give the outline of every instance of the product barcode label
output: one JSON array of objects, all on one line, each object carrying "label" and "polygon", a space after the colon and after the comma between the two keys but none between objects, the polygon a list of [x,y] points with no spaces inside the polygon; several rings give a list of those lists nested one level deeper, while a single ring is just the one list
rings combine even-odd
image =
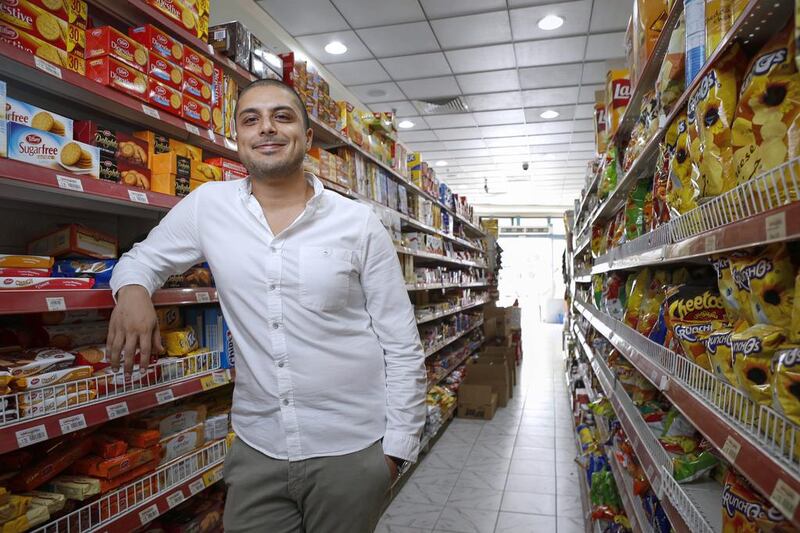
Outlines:
[{"label": "product barcode label", "polygon": [[159,404],[167,403],[174,399],[174,395],[172,389],[165,389],[167,390],[160,391],[155,394],[156,399]]},{"label": "product barcode label", "polygon": [[733,436],[729,435],[726,440],[722,449],[723,454],[731,463],[735,463],[736,459],[741,448],[741,445]]},{"label": "product barcode label", "polygon": [[65,301],[63,297],[47,297],[45,298],[48,311],[66,311],[66,305]]},{"label": "product barcode label", "polygon": [[199,303],[207,303],[211,301],[211,299],[209,293],[205,291],[201,291],[203,292],[197,292],[196,295],[196,301]]},{"label": "product barcode label", "polygon": [[778,479],[770,498],[771,500],[784,516],[791,519],[794,515],[800,502],[800,495],[793,489],[785,483],[782,479]]},{"label": "product barcode label", "polygon": [[107,414],[109,419],[112,420],[124,416],[128,416],[129,412],[128,406],[126,402],[121,402],[116,404],[110,405],[106,407]]},{"label": "product barcode label", "polygon": [[57,175],[57,181],[59,188],[66,190],[80,192],[84,191],[81,180],[77,178],[69,177],[65,176]]},{"label": "product barcode label", "polygon": [[212,372],[212,381],[217,385],[223,385],[228,383],[228,378],[226,372],[223,371],[219,372]]},{"label": "product barcode label", "polygon": [[34,57],[36,67],[45,72],[62,80],[62,74],[61,69],[57,66],[49,62],[44,60],[37,56]]},{"label": "product barcode label", "polygon": [[185,128],[188,132],[199,136],[200,134],[199,128],[196,126],[187,122],[185,122]]},{"label": "product barcode label", "polygon": [[149,200],[145,192],[140,191],[128,190],[129,199],[134,202],[145,204],[149,204]]},{"label": "product barcode label", "polygon": [[160,120],[160,116],[159,111],[149,106],[142,104],[142,109],[143,113],[153,118]]},{"label": "product barcode label", "polygon": [[156,519],[160,515],[157,504],[153,504],[142,511],[139,514],[140,521],[142,525],[146,525]]},{"label": "product barcode label", "polygon": [[194,495],[203,490],[204,490],[205,486],[204,481],[200,478],[198,478],[188,486],[190,491],[192,495]]},{"label": "product barcode label", "polygon": [[180,490],[172,494],[167,497],[166,500],[170,509],[182,503],[185,499],[183,492]]},{"label": "product barcode label", "polygon": [[704,238],[704,251],[707,252],[712,252],[716,250],[716,238],[713,234]]},{"label": "product barcode label", "polygon": [[70,433],[87,427],[87,423],[83,414],[78,414],[72,416],[66,417],[59,420],[59,422],[62,434]]},{"label": "product barcode label", "polygon": [[784,239],[786,236],[786,221],[785,212],[781,212],[768,216],[765,220],[766,241],[773,240]]},{"label": "product barcode label", "polygon": [[16,439],[19,447],[21,448],[49,439],[45,425],[42,424],[22,430],[16,431]]}]

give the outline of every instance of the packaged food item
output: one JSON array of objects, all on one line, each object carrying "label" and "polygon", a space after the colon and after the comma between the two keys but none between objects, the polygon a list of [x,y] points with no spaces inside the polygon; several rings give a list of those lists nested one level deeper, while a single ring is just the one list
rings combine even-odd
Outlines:
[{"label": "packaged food item", "polygon": [[598,185],[598,196],[603,199],[616,189],[618,174],[616,152],[613,146],[610,146],[605,155],[605,165],[603,169],[603,174]]},{"label": "packaged food item", "polygon": [[645,201],[647,197],[652,180],[643,179],[638,181],[636,187],[629,192],[625,210],[625,235],[627,240],[632,240],[645,233],[644,214]]},{"label": "packaged food item", "polygon": [[142,26],[134,28],[129,28],[128,33],[130,37],[141,44],[153,53],[162,57],[166,60],[179,65],[182,61],[184,56],[184,49],[182,44],[160,29],[150,24],[146,24]]},{"label": "packaged food item", "polygon": [[706,25],[705,34],[705,54],[707,59],[713,54],[723,37],[733,25],[733,14],[732,12],[734,0],[706,0],[705,13],[705,21]]},{"label": "packaged food item", "polygon": [[118,242],[115,237],[77,224],[70,224],[29,243],[28,248],[29,253],[37,255],[48,255],[60,257],[68,257],[72,255],[91,257],[98,259],[116,259],[118,255]]},{"label": "packaged food item", "polygon": [[183,323],[183,318],[181,314],[179,306],[162,306],[156,308],[156,312],[158,323],[160,330],[173,330],[182,327]]},{"label": "packaged food item", "polygon": [[52,133],[68,139],[73,139],[73,120],[52,112],[7,96],[6,101],[6,109],[5,120],[39,130]]},{"label": "packaged food item", "polygon": [[788,248],[785,242],[766,246],[747,267],[744,274],[749,280],[751,312],[755,322],[774,325],[786,329],[790,327],[794,304],[795,280],[794,275],[795,267]]},{"label": "packaged food item", "polygon": [[13,378],[22,377],[30,377],[36,375],[64,369],[71,367],[75,360],[75,356],[72,354],[59,349],[38,349],[15,353],[11,353],[0,355],[0,369],[7,371]]},{"label": "packaged food item", "polygon": [[88,378],[92,376],[92,368],[89,366],[78,366],[39,374],[32,376],[22,376],[15,378],[13,385],[16,390],[28,390],[55,385]]},{"label": "packaged food item", "polygon": [[612,272],[607,275],[604,286],[602,296],[605,312],[611,316],[619,320],[623,318],[624,311],[626,307],[626,302],[627,294],[625,293],[626,275],[620,272]]},{"label": "packaged food item", "polygon": [[733,366],[731,347],[732,337],[735,331],[740,332],[747,328],[740,326],[735,330],[731,327],[725,326],[711,332],[703,340],[712,368],[716,376],[722,381],[734,385],[738,384]]},{"label": "packaged food item", "polygon": [[706,58],[705,43],[706,38],[705,13],[705,6],[706,0],[684,0],[684,11],[686,27],[685,38],[686,38],[685,51],[685,72],[686,76],[685,83],[686,87],[690,86],[694,79],[704,66]]},{"label": "packaged food item", "polygon": [[21,416],[28,417],[34,417],[54,413],[65,408],[87,403],[97,397],[97,391],[92,388],[86,388],[93,385],[77,384],[74,386],[70,386],[66,388],[68,392],[55,395],[49,391],[44,391],[38,394],[34,394],[35,398],[33,401],[20,402],[19,408]]},{"label": "packaged food item", "polygon": [[149,448],[158,444],[160,439],[160,434],[158,430],[139,429],[135,428],[121,427],[110,427],[103,430],[113,437],[116,437],[124,441],[131,447],[144,448]]},{"label": "packaged food item", "polygon": [[675,103],[683,92],[685,87],[685,24],[684,15],[681,14],[671,34],[665,55],[656,83],[656,93],[662,115],[666,116],[670,113]]},{"label": "packaged food item", "polygon": [[222,23],[209,28],[209,42],[214,48],[218,52],[222,53],[244,68],[249,68],[249,58],[251,54],[250,39],[250,32],[238,21]]},{"label": "packaged food item", "polygon": [[6,522],[15,518],[27,512],[31,499],[28,497],[15,495],[11,495],[8,502],[0,507],[0,522]]},{"label": "packaged food item", "polygon": [[[116,259],[93,260],[87,259],[63,259],[55,262],[53,270],[53,277],[82,278],[89,278],[95,280],[94,288],[108,288],[113,270],[117,263]],[[98,318],[97,320],[108,319],[108,313],[101,313],[106,318]],[[92,321],[80,317],[80,321],[85,322]],[[83,315],[73,315],[79,317]]]},{"label": "packaged food item", "polygon": [[5,290],[20,290],[18,289],[45,290],[78,289],[92,289],[94,285],[94,281],[90,279],[72,278],[62,278],[46,277],[42,278],[25,276],[27,277],[6,277],[0,278],[0,291]]},{"label": "packaged food item", "polygon": [[[110,459],[125,454],[128,448],[128,443],[124,440],[102,432],[98,432],[91,435],[92,445],[91,452],[96,455],[104,459]],[[157,443],[157,437],[155,440]]]},{"label": "packaged food item", "polygon": [[[145,0],[147,4],[155,8],[168,17],[177,23],[179,27],[192,33],[197,37],[204,41],[208,39],[208,17],[199,15],[193,8],[194,4],[183,0]],[[185,53],[190,53],[186,49]]]},{"label": "packaged food item", "polygon": [[110,26],[91,28],[86,33],[86,50],[85,59],[90,59],[110,56],[144,73],[148,72],[149,52],[144,46]]},{"label": "packaged food item", "polygon": [[646,293],[650,281],[651,271],[647,268],[643,268],[634,276],[628,277],[633,280],[627,301],[627,304],[623,319],[626,324],[633,329],[637,329],[640,316],[641,305]]},{"label": "packaged food item", "polygon": [[156,384],[157,368],[150,366],[144,372],[138,364],[138,352],[135,358],[136,363],[133,366],[131,373],[127,375],[120,371],[114,372],[109,366],[93,372],[93,377],[102,378],[97,381],[99,392],[104,395],[122,389],[123,391],[145,386]]},{"label": "packaged food item", "polygon": [[629,73],[627,69],[618,69],[616,70],[610,70],[607,75],[606,86],[606,116],[608,136],[610,139],[615,135],[618,128],[627,108],[631,95],[631,85],[629,77]]},{"label": "packaged food item", "polygon": [[20,277],[47,278],[51,276],[51,269],[34,269],[12,268],[4,268],[0,267],[0,278],[5,277],[17,278]]},{"label": "packaged food item", "polygon": [[49,521],[50,517],[46,507],[37,505],[31,505],[25,513],[12,520],[2,524],[2,529],[3,533],[22,533]]},{"label": "packaged food item", "polygon": [[673,476],[678,483],[690,483],[709,476],[711,471],[719,465],[719,459],[709,451],[702,451],[698,453],[691,453],[673,457],[672,461],[673,465]]},{"label": "packaged food item", "polygon": [[745,479],[740,476],[733,470],[729,469],[724,479],[722,498],[722,520],[723,532],[750,533],[760,533],[764,531],[789,531],[792,527],[779,511],[756,493]]},{"label": "packaged food item", "polygon": [[133,419],[130,424],[133,427],[145,429],[154,429],[160,432],[162,439],[190,428],[203,423],[206,419],[207,409],[205,405],[201,404],[191,405],[176,406],[159,410],[150,414]]},{"label": "packaged food item", "polygon": [[62,472],[74,462],[90,452],[92,447],[92,441],[89,436],[61,440],[52,445],[36,462],[26,467],[9,480],[8,486],[15,492],[24,492],[33,490],[46,483]]},{"label": "packaged food item", "polygon": [[79,501],[84,501],[92,497],[101,493],[101,483],[99,479],[93,477],[72,475],[63,475],[55,478],[46,486],[46,490],[63,494],[68,499]]},{"label": "packaged food item", "polygon": [[198,125],[206,129],[209,129],[211,124],[211,109],[209,105],[193,97],[185,91],[183,95],[181,110],[181,116],[185,119]]},{"label": "packaged food item", "polygon": [[684,355],[691,361],[707,370],[713,369],[700,335],[708,335],[712,332],[721,328],[726,319],[722,299],[716,291],[702,285],[679,285],[669,289],[666,294],[667,313],[665,317],[668,326],[679,341]]},{"label": "packaged food item", "polygon": [[80,57],[84,57],[85,39],[85,29],[69,23],[66,18],[60,18],[35,2],[24,0],[1,0],[0,5],[0,20],[36,38],[70,54]]},{"label": "packaged food item", "polygon": [[731,271],[731,265],[728,256],[723,254],[717,254],[710,257],[711,264],[717,276],[717,283],[719,292],[723,299],[723,304],[725,308],[727,318],[729,322],[735,322],[743,318],[741,311],[742,303],[739,299]]},{"label": "packaged food item", "polygon": [[125,453],[110,459],[105,459],[95,455],[88,455],[77,461],[69,468],[69,472],[79,475],[83,475],[97,477],[107,479],[111,479],[160,458],[161,452],[160,446],[158,445],[144,449],[138,448],[131,448]]},{"label": "packaged food item", "polygon": [[108,326],[108,322],[94,322],[96,323],[78,324],[72,325],[66,324],[62,325],[42,326],[40,333],[47,345],[65,350],[69,350],[75,347],[96,344],[101,344],[105,342],[107,336]]},{"label": "packaged food item", "polygon": [[800,424],[800,348],[794,347],[783,347],[776,351],[774,358],[772,407],[796,424]]},{"label": "packaged food item", "polygon": [[184,49],[184,56],[182,66],[186,72],[193,74],[199,77],[203,80],[210,83],[213,79],[213,63],[208,57],[187,46]]},{"label": "packaged food item", "polygon": [[194,331],[191,327],[170,331],[165,331],[161,332],[163,345],[167,351],[168,355],[175,356],[183,356],[199,347],[197,337]]},{"label": "packaged food item", "polygon": [[227,437],[229,425],[229,413],[221,413],[223,414],[209,415],[205,422],[205,442],[209,442]]},{"label": "packaged food item", "polygon": [[191,160],[202,161],[202,150],[198,147],[175,139],[169,138],[169,151],[173,152],[178,156],[188,158]]},{"label": "packaged food item", "polygon": [[160,82],[156,78],[150,77],[148,84],[148,88],[147,101],[156,107],[172,114],[179,115],[181,111],[181,107],[183,102],[183,96],[180,91]]},{"label": "packaged food item", "polygon": [[53,265],[54,261],[53,257],[45,256],[19,255],[0,254],[0,267],[7,268],[20,268],[29,269],[33,268],[40,269],[50,269]]},{"label": "packaged food item", "polygon": [[63,136],[29,127],[9,121],[7,125],[9,151],[8,158],[60,171],[66,170],[75,174],[84,174],[95,178],[99,178],[99,152],[98,148],[67,139]]},{"label": "packaged food item", "polygon": [[152,171],[152,163],[155,155],[158,154],[168,153],[170,151],[169,138],[165,136],[149,131],[138,131],[133,133],[134,137],[144,140],[148,146],[148,160]]},{"label": "packaged food item", "polygon": [[594,108],[594,121],[596,154],[603,154],[607,149],[608,138],[606,132],[606,111],[604,98],[601,98],[602,101],[596,101]]},{"label": "packaged food item", "polygon": [[235,80],[230,76],[226,74],[223,77],[223,106],[224,134],[227,138],[235,140],[236,136],[235,111],[238,100],[239,88]]},{"label": "packaged food item", "polygon": [[204,423],[199,424],[175,434],[161,439],[160,443],[162,450],[162,456],[160,464],[163,464],[178,458],[199,448],[204,444],[205,432]]},{"label": "packaged food item", "polygon": [[648,336],[657,322],[660,310],[661,304],[664,300],[666,295],[665,291],[666,287],[670,281],[670,274],[665,270],[654,270],[652,274],[639,311],[639,318],[637,326],[637,330],[643,335]]},{"label": "packaged food item", "polygon": [[[86,2],[80,0],[58,1],[54,2],[46,0],[29,0],[27,3],[43,8],[47,12],[68,23],[85,29],[88,21],[88,8]],[[4,3],[11,5],[11,0],[4,0]]]},{"label": "packaged food item", "polygon": [[728,257],[735,296],[740,303],[740,317],[750,324],[756,324],[751,305],[752,297],[751,285],[750,281],[753,276],[766,274],[767,262],[759,263],[755,254],[747,250],[740,250],[729,255]]},{"label": "packaged food item", "polygon": [[594,274],[596,275],[592,275],[592,286],[593,300],[594,304],[597,309],[602,309],[603,301],[602,299],[605,282],[603,276],[598,274]]},{"label": "packaged food item", "polygon": [[53,492],[39,491],[32,491],[21,494],[21,496],[30,498],[30,506],[44,506],[51,515],[59,512],[66,506],[66,497],[62,494]]},{"label": "packaged food item", "polygon": [[0,41],[10,45],[24,52],[42,59],[58,67],[62,67],[81,75],[84,75],[85,69],[85,62],[83,58],[74,54],[70,54],[59,48],[7,23],[0,20]]},{"label": "packaged food item", "polygon": [[772,405],[772,360],[773,356],[786,339],[784,330],[778,327],[764,324],[757,324],[739,333],[734,333],[731,338],[731,346],[733,365],[738,387],[752,399],[757,402],[764,405]]},{"label": "packaged food item", "polygon": [[184,77],[184,81],[182,87],[183,92],[204,103],[210,105],[212,102],[212,88],[211,83],[190,72],[187,72]]},{"label": "packaged food item", "polygon": [[148,78],[144,73],[110,56],[106,56],[88,60],[86,66],[86,77],[96,82],[113,88],[129,95],[142,101],[148,101]]},{"label": "packaged food item", "polygon": [[215,133],[223,135],[225,127],[224,122],[224,77],[222,69],[215,64],[211,82],[212,92],[211,106],[212,114],[212,122],[211,126]]}]

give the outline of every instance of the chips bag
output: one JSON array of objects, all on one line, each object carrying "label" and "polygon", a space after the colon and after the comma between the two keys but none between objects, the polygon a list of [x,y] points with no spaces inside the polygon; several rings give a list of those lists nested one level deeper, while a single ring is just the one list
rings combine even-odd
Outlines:
[{"label": "chips bag", "polygon": [[735,298],[739,303],[739,316],[750,324],[756,323],[752,312],[751,298],[752,297],[750,280],[751,276],[756,274],[759,270],[754,254],[746,250],[740,250],[728,257]]},{"label": "chips bag", "polygon": [[800,292],[800,271],[795,278],[795,293],[791,319],[789,330],[789,337],[792,343],[800,343],[800,294],[797,293]]},{"label": "chips bag", "polygon": [[[723,298],[723,303],[725,307],[728,321],[732,323],[750,316],[750,313],[744,314],[742,310],[743,305],[749,305],[749,301],[742,301],[740,298],[740,292],[737,288],[732,276],[731,267],[731,257],[738,257],[743,254],[740,252],[733,252],[730,256],[721,254],[711,256],[710,261],[717,277],[717,283],[720,294]],[[750,257],[745,253],[744,257]]]},{"label": "chips bag", "polygon": [[603,230],[604,229],[602,225],[597,223],[592,225],[591,247],[592,257],[597,258],[605,253],[604,247],[605,249],[606,236]]},{"label": "chips bag", "polygon": [[731,146],[731,128],[734,118],[744,56],[738,44],[734,44],[703,77],[694,93],[690,96],[687,107],[687,121],[691,145],[690,150],[692,159],[698,170],[697,185],[700,198],[709,198],[717,196],[733,188],[737,184],[733,170],[733,154]]},{"label": "chips bag", "polygon": [[657,98],[662,116],[668,115],[675,103],[683,92],[685,85],[685,18],[682,12],[671,34],[666,53],[655,85]]},{"label": "chips bag", "polygon": [[726,476],[723,484],[722,501],[722,533],[754,533],[788,531],[793,529],[791,525],[777,509],[756,493],[746,480],[731,470]]},{"label": "chips bag", "polygon": [[773,407],[796,424],[800,424],[800,347],[794,346],[790,347],[783,347],[777,351],[774,358],[775,366],[773,373]]},{"label": "chips bag", "polygon": [[651,277],[639,311],[639,320],[637,326],[637,331],[645,336],[649,335],[658,319],[660,307],[665,298],[665,287],[670,281],[670,273],[664,270],[655,270]]},{"label": "chips bag", "polygon": [[643,234],[644,230],[644,206],[648,191],[652,181],[643,179],[638,181],[636,187],[633,188],[628,195],[625,211],[625,233],[627,240],[632,240]]},{"label": "chips bag", "polygon": [[607,275],[603,289],[602,298],[606,313],[619,320],[622,320],[626,306],[627,295],[625,291],[626,280],[627,274],[619,272],[612,272]]},{"label": "chips bag", "polygon": [[653,176],[652,195],[652,215],[651,222],[648,226],[648,231],[652,231],[664,224],[670,220],[669,206],[667,202],[667,193],[669,186],[669,169],[670,161],[674,154],[677,137],[677,130],[674,130],[675,136],[671,138],[670,133],[674,131],[670,127],[666,133],[664,141],[660,143],[656,171]]},{"label": "chips bag", "polygon": [[716,49],[722,38],[732,26],[733,22],[733,16],[732,12],[733,8],[734,0],[705,0],[706,41],[705,46],[706,60],[710,57]]},{"label": "chips bag", "polygon": [[603,275],[597,274],[592,275],[592,285],[594,300],[595,307],[598,309],[603,309],[602,302],[603,302],[604,282]]},{"label": "chips bag", "polygon": [[795,277],[795,268],[786,243],[779,243],[765,247],[756,258],[749,271],[751,298],[751,310],[755,322],[773,325],[788,329],[791,324],[794,305]]},{"label": "chips bag", "polygon": [[687,117],[686,113],[680,113],[676,118],[666,134],[665,138],[669,137],[674,128],[675,140],[675,149],[669,165],[669,183],[667,189],[667,201],[672,217],[677,217],[697,207],[697,199],[699,195],[699,191],[697,187],[698,170],[693,164],[690,150],[691,146],[688,129]]},{"label": "chips bag", "polygon": [[782,328],[764,324],[757,324],[741,332],[734,333],[731,338],[731,347],[733,366],[738,388],[744,392],[753,400],[763,405],[772,405],[772,357],[786,339],[785,332]]},{"label": "chips bag", "polygon": [[651,273],[648,268],[644,268],[635,275],[628,278],[633,280],[627,301],[627,305],[623,319],[626,324],[633,329],[637,329],[640,316],[641,305],[650,281]]},{"label": "chips bag", "polygon": [[722,303],[722,299],[717,291],[702,285],[680,285],[669,288],[666,295],[667,308],[666,321],[668,326],[680,344],[684,355],[691,361],[709,371],[712,367],[701,338],[724,326],[725,320],[725,311]]},{"label": "chips bag", "polygon": [[713,371],[718,378],[724,382],[731,384],[736,384],[736,379],[732,364],[731,355],[731,340],[734,330],[732,327],[723,327],[712,332],[703,338],[703,340]]},{"label": "chips bag", "polygon": [[603,170],[603,174],[598,185],[598,196],[601,200],[605,198],[616,188],[617,182],[617,164],[616,151],[613,145],[612,145],[607,148],[605,155],[605,164]]}]

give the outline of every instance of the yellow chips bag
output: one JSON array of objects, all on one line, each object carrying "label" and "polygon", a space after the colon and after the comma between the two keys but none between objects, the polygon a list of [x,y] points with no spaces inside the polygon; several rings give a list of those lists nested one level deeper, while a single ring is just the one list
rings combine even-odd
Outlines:
[{"label": "yellow chips bag", "polygon": [[731,348],[734,371],[738,388],[744,392],[753,400],[763,405],[772,405],[772,357],[785,341],[785,331],[779,327],[763,324],[758,324],[738,333],[734,333],[731,338]]},{"label": "yellow chips bag", "polygon": [[729,257],[727,255],[719,254],[710,257],[710,262],[716,273],[719,292],[723,299],[723,304],[725,308],[728,321],[733,323],[741,318],[741,303],[738,298],[738,291],[736,291],[735,284],[732,277]]},{"label": "yellow chips bag", "polygon": [[637,329],[640,316],[641,306],[649,285],[651,274],[649,268],[644,268],[635,275],[630,277],[633,281],[627,300],[627,305],[623,319],[625,323],[633,329]]},{"label": "yellow chips bag", "polygon": [[795,281],[795,268],[786,243],[779,243],[765,247],[757,257],[749,272],[751,299],[751,311],[755,322],[774,325],[786,329],[790,328],[794,303]]},{"label": "yellow chips bag", "polygon": [[699,193],[697,186],[697,171],[693,164],[690,149],[691,148],[688,130],[687,115],[681,112],[676,118],[665,134],[665,139],[669,139],[672,134],[675,139],[675,149],[669,167],[669,183],[667,187],[667,201],[672,217],[677,217],[697,207],[697,200]]},{"label": "yellow chips bag", "polygon": [[723,381],[731,384],[735,384],[736,380],[732,365],[731,356],[731,338],[734,332],[733,328],[725,326],[712,332],[703,339],[704,344],[713,370],[717,377]]},{"label": "yellow chips bag", "polygon": [[749,252],[744,249],[728,256],[736,301],[738,300],[740,308],[740,317],[750,324],[755,324],[752,312],[751,299],[751,290],[750,279],[752,275],[758,271],[757,263],[755,254]]},{"label": "yellow chips bag", "polygon": [[683,353],[689,360],[707,370],[712,369],[703,338],[722,328],[725,323],[725,311],[722,303],[722,299],[716,291],[702,285],[682,285],[671,287],[666,294],[667,311],[665,315],[666,323],[680,343]]},{"label": "yellow chips bag", "polygon": [[664,300],[665,296],[665,289],[671,278],[669,272],[665,270],[655,270],[652,274],[639,310],[639,319],[637,325],[637,331],[645,336],[649,335],[658,320],[661,304]]},{"label": "yellow chips bag", "polygon": [[782,347],[775,355],[775,362],[773,392],[773,407],[796,424],[800,424],[800,347],[793,346],[791,347]]},{"label": "yellow chips bag", "polygon": [[779,511],[757,493],[743,477],[739,476],[734,470],[729,470],[724,479],[722,497],[722,533],[755,533],[792,531],[792,527]]}]

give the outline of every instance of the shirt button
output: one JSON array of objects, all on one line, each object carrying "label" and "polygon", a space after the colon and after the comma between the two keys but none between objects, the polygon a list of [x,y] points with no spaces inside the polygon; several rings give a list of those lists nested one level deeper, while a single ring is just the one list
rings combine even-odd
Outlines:
[{"label": "shirt button", "polygon": [[272,291],[274,291],[276,289],[276,285],[274,284],[270,284],[269,286],[269,290]]},{"label": "shirt button", "polygon": [[276,322],[273,322],[272,325],[273,329],[278,329],[280,326],[280,324]]},{"label": "shirt button", "polygon": [[284,362],[279,362],[278,364],[279,368],[283,368],[284,366]]},{"label": "shirt button", "polygon": [[287,406],[289,405],[289,401],[288,399],[284,399],[283,402],[284,405]]}]

